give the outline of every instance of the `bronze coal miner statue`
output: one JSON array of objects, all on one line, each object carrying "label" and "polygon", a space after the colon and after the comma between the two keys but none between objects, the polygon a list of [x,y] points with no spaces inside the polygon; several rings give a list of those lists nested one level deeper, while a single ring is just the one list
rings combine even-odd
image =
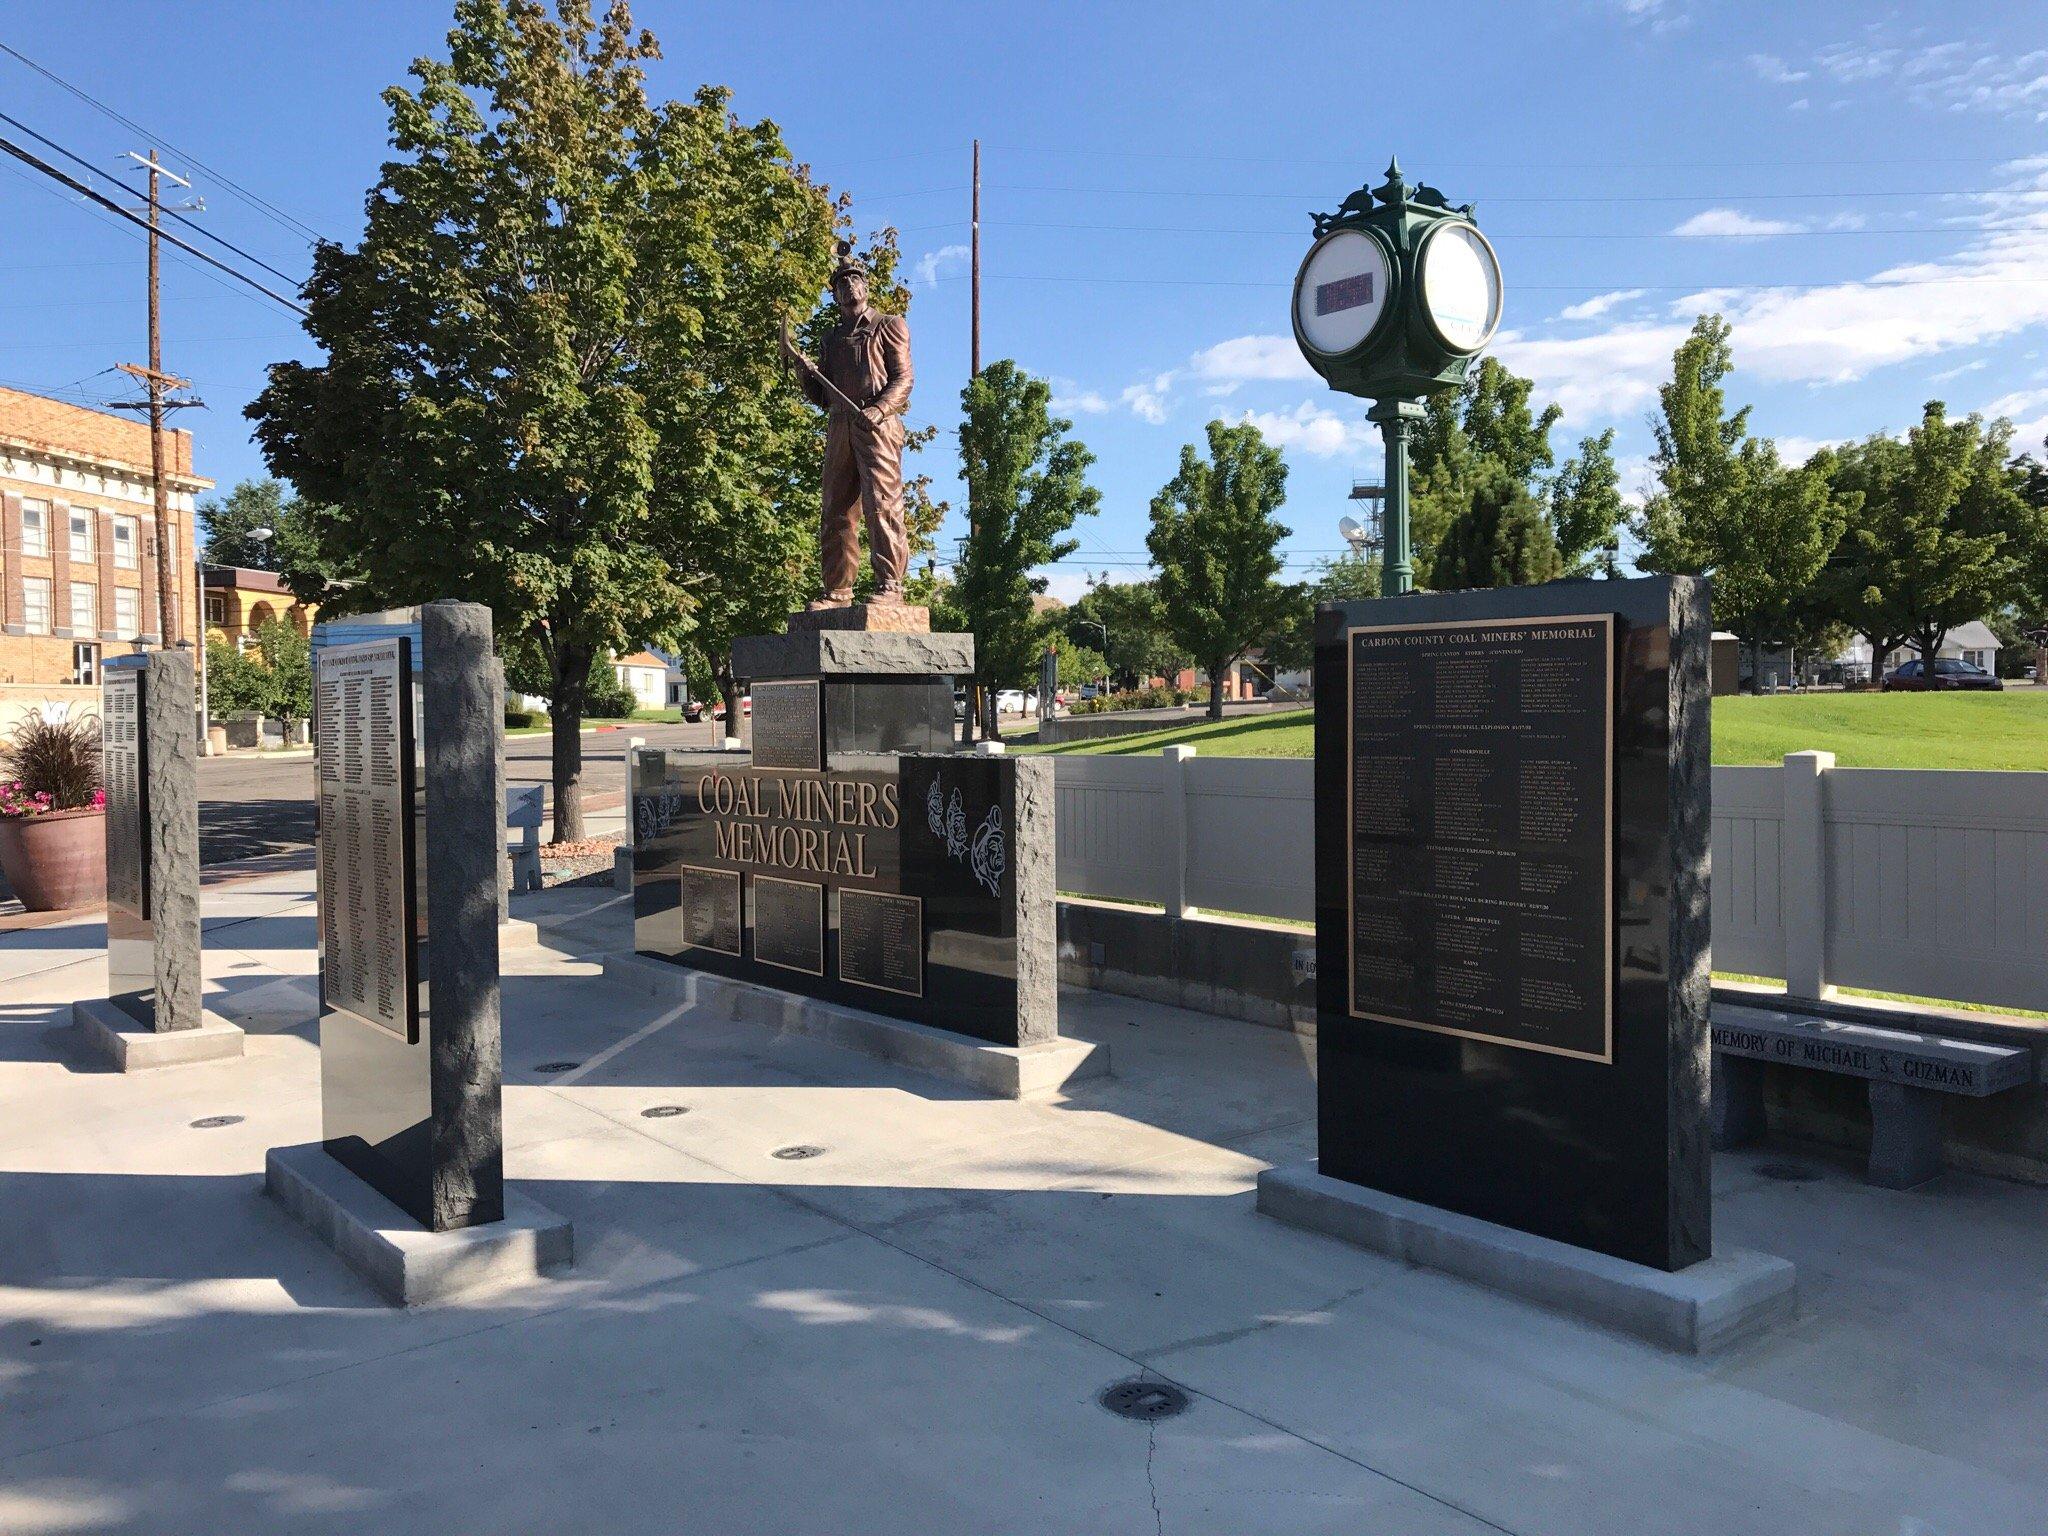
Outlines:
[{"label": "bronze coal miner statue", "polygon": [[847,607],[857,572],[859,523],[864,518],[877,590],[872,601],[880,605],[900,604],[908,550],[903,491],[904,413],[913,383],[906,319],[878,312],[869,303],[867,273],[844,242],[831,281],[841,320],[825,341],[822,358],[817,364],[796,349],[785,325],[781,344],[809,400],[828,411],[828,435],[822,487],[821,526],[822,594],[811,609]]}]

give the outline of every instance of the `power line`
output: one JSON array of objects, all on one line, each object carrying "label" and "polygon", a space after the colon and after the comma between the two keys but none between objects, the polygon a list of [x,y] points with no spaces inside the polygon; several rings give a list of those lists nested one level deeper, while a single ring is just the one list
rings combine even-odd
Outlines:
[{"label": "power line", "polygon": [[[1823,200],[1832,199],[1985,196],[2015,190],[2011,188],[1944,188],[1935,193],[1924,189],[1895,187],[1882,189],[1798,192],[1737,192],[1615,195],[1561,194],[1533,195],[1470,195],[1467,200],[1475,204],[1608,204]],[[1079,195],[1138,196],[1288,201],[1307,207],[1330,202],[1331,192],[1258,192],[1205,189],[1099,186],[1093,187],[989,183],[991,190]]]},{"label": "power line", "polygon": [[[262,259],[206,229],[176,209],[166,207],[159,210],[193,229],[201,236],[297,287],[303,280],[273,266]],[[0,112],[0,120],[78,165],[91,175],[95,169],[92,163],[4,112]]]},{"label": "power line", "polygon": [[311,243],[326,239],[320,231],[245,188],[222,172],[131,119],[4,42],[0,42],[0,53],[6,54],[133,132],[160,143],[172,154],[201,170],[246,203],[264,213]]},{"label": "power line", "polygon": [[[147,229],[147,221],[9,139],[0,136],[0,149],[45,175],[128,221]],[[303,317],[309,313],[304,307],[269,288],[255,279],[172,235],[164,232],[162,239],[261,293]]]}]

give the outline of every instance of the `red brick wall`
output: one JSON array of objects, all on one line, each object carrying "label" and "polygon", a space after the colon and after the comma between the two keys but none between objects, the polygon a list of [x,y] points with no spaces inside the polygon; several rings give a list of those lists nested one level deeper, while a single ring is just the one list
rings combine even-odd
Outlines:
[{"label": "red brick wall", "polygon": [[[146,472],[151,468],[150,434],[146,421],[128,419],[0,387],[0,434],[71,452],[122,463]],[[173,474],[192,474],[192,440],[189,430],[166,429],[166,470]]]}]

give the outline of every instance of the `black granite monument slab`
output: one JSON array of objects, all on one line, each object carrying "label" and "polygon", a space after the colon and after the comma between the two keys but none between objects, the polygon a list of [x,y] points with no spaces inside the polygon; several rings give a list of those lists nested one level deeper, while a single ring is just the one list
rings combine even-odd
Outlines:
[{"label": "black granite monument slab", "polygon": [[1668,1271],[1694,1264],[1711,1253],[1707,1099],[1708,622],[1704,584],[1686,577],[1407,596],[1330,606],[1317,615],[1316,696],[1319,1161],[1322,1174]]},{"label": "black granite monument slab", "polygon": [[503,1217],[498,897],[503,811],[497,788],[495,678],[489,610],[476,604],[441,602],[317,627],[314,639],[323,1143],[328,1153],[434,1233],[496,1222]]}]

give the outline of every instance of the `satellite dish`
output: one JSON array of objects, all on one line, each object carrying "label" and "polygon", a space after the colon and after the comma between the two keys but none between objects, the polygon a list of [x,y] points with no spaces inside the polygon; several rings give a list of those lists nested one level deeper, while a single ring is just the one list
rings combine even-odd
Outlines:
[{"label": "satellite dish", "polygon": [[1349,516],[1341,518],[1338,526],[1340,533],[1347,541],[1354,542],[1363,537],[1366,531],[1361,523]]}]

